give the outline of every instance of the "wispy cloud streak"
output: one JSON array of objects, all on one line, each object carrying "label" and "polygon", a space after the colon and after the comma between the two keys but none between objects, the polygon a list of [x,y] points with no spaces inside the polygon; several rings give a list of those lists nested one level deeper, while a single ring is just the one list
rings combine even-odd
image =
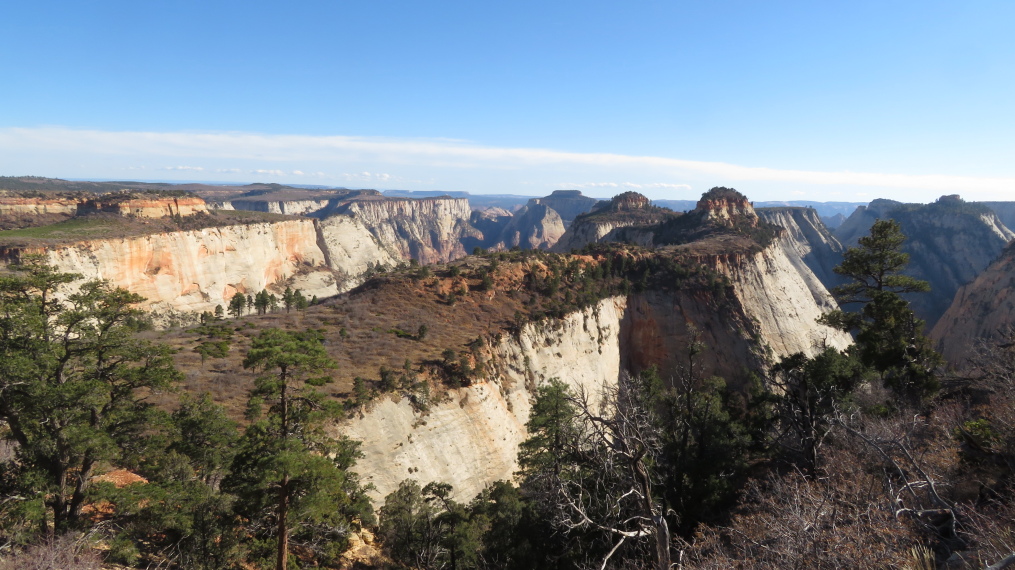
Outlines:
[{"label": "wispy cloud streak", "polygon": [[[677,176],[691,174],[726,181],[763,181],[818,185],[836,185],[917,189],[940,192],[969,191],[997,192],[1015,190],[1015,178],[958,176],[941,174],[909,174],[841,171],[816,171],[747,166],[718,162],[696,161],[665,157],[628,155],[609,153],[580,153],[538,148],[504,148],[476,145],[460,141],[374,138],[339,136],[273,135],[237,132],[119,132],[48,127],[0,129],[0,150],[24,152],[31,149],[43,152],[63,151],[78,154],[160,158],[165,160],[191,158],[272,162],[365,162],[465,169],[503,169],[518,170],[536,167],[592,167]],[[610,187],[613,183],[587,183],[587,187]],[[614,183],[621,187],[638,187],[636,183]]]}]

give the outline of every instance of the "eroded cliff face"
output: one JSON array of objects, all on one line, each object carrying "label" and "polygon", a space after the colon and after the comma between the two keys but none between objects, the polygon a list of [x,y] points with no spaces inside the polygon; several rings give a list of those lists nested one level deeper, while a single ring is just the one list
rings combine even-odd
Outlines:
[{"label": "eroded cliff face", "polygon": [[[783,228],[786,233],[777,241],[789,259],[802,275],[807,275],[802,269],[806,266],[820,282],[822,289],[828,289],[844,283],[844,279],[834,272],[834,268],[841,263],[844,249],[841,244],[832,234],[814,209],[808,208],[785,207],[783,208],[760,208],[755,211],[760,219]],[[816,294],[822,295],[819,289]]]},{"label": "eroded cliff face", "polygon": [[415,413],[407,398],[383,398],[361,416],[348,420],[340,431],[363,442],[364,456],[355,467],[365,481],[375,484],[374,499],[379,502],[405,478],[452,483],[460,500],[469,499],[495,480],[513,478],[519,444],[528,436],[525,427],[537,387],[554,378],[592,394],[616,382],[622,370],[639,371],[655,365],[665,376],[684,363],[691,327],[697,328],[708,348],[701,356],[705,374],[721,374],[734,386],[743,386],[745,366],[765,370],[774,359],[800,351],[813,355],[825,345],[844,349],[851,341],[848,335],[817,324],[815,318],[836,305],[826,294],[819,303],[780,247],[775,246],[754,254],[719,256],[700,260],[729,279],[729,286],[705,290],[649,291],[608,298],[593,307],[563,317],[526,324],[517,335],[506,334],[488,350],[487,378],[468,387],[449,391],[449,400],[434,406],[426,415]]},{"label": "eroded cliff face", "polygon": [[551,208],[558,213],[566,229],[576,217],[592,210],[599,200],[582,195],[581,191],[577,190],[555,190],[548,196],[541,198],[534,198],[529,201],[529,204],[541,204]]},{"label": "eroded cliff face", "polygon": [[391,248],[380,242],[359,219],[349,216],[337,215],[316,221],[318,232],[318,245],[324,255],[328,267],[332,269],[338,282],[337,287],[339,292],[344,292],[361,283],[364,275],[370,268],[380,266],[393,266],[403,261],[400,251]]},{"label": "eroded cliff face", "polygon": [[72,216],[76,214],[79,200],[73,199],[20,198],[16,197],[0,197],[0,216],[48,215],[57,214]]},{"label": "eroded cliff face", "polygon": [[497,241],[489,246],[493,249],[502,250],[518,247],[525,249],[548,249],[555,245],[565,233],[565,229],[562,219],[555,210],[545,205],[536,203],[530,203],[519,210],[509,219],[500,232]]},{"label": "eroded cliff face", "polygon": [[597,220],[580,218],[572,224],[561,238],[550,250],[556,252],[565,253],[574,250],[580,250],[588,244],[601,242],[612,232],[616,229],[639,225],[634,221],[601,219]]},{"label": "eroded cliff face", "polygon": [[[362,282],[364,274],[372,267],[393,266],[413,258],[425,263],[443,262],[466,255],[461,239],[477,233],[468,223],[469,205],[466,200],[377,200],[345,204],[344,211],[322,219],[300,219],[78,242],[41,250],[59,270],[84,275],[86,279],[104,279],[148,298],[145,307],[161,314],[171,314],[210,311],[220,304],[224,306],[237,291],[245,294],[289,286],[300,289],[308,297],[327,297],[346,291]],[[188,202],[179,200],[145,205],[133,200],[113,204],[131,215],[152,217],[159,213],[184,212]],[[30,251],[20,249],[6,253],[11,260]],[[106,207],[96,202],[89,207],[100,209]]]},{"label": "eroded cliff face", "polygon": [[290,279],[294,287],[301,288],[307,297],[335,295],[339,290],[325,263],[325,255],[318,246],[318,235],[312,220],[293,220],[282,222],[229,226],[115,239],[92,240],[43,251],[50,264],[62,271],[81,274],[86,279],[103,279],[147,298],[144,307],[159,313],[170,313],[212,311],[218,305],[227,306],[234,293],[252,294]]},{"label": "eroded cliff face", "polygon": [[1006,248],[1002,255],[974,280],[960,289],[951,305],[938,321],[929,334],[936,347],[949,363],[961,368],[966,365],[966,360],[972,356],[971,351],[977,339],[1002,340],[1015,324],[1015,242]]},{"label": "eroded cliff face", "polygon": [[212,206],[216,209],[257,211],[280,214],[309,216],[327,208],[338,200],[327,199],[307,200],[279,200],[275,201],[235,199],[230,201],[217,203]]},{"label": "eroded cliff face", "polygon": [[449,400],[436,405],[425,415],[415,413],[408,400],[383,398],[359,418],[353,418],[340,427],[341,432],[363,442],[361,449],[364,455],[354,467],[364,481],[375,485],[372,495],[377,505],[405,479],[412,478],[423,484],[435,481],[452,483],[459,499],[471,498],[493,481],[512,479],[517,467],[518,445],[528,437],[525,427],[537,387],[556,377],[574,388],[597,396],[604,385],[614,385],[621,371],[620,331],[626,309],[624,298],[610,298],[589,309],[571,315],[559,321],[531,323],[523,327],[519,335],[505,338],[490,349],[489,375],[485,380],[448,393]]},{"label": "eroded cliff face", "polygon": [[1015,202],[1008,201],[1010,202],[979,202],[992,210],[1000,221],[1010,230],[1015,231]]},{"label": "eroded cliff face", "polygon": [[405,260],[414,259],[423,264],[442,263],[464,256],[466,252],[462,242],[467,238],[482,239],[482,235],[469,224],[471,209],[467,199],[435,198],[418,200],[398,199],[353,201],[340,207],[337,213],[348,215],[357,218],[385,247],[398,252],[398,257]]}]

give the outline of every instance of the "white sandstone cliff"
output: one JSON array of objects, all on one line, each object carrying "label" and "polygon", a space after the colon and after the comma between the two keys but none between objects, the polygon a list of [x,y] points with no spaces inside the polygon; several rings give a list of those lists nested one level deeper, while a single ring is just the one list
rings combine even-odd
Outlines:
[{"label": "white sandstone cliff", "polygon": [[[336,284],[325,264],[325,257],[317,243],[317,233],[312,220],[291,220],[279,222],[229,226],[120,238],[91,240],[48,249],[43,252],[49,263],[62,271],[81,274],[86,279],[102,279],[146,297],[145,307],[157,312],[197,312],[214,310],[216,305],[226,306],[235,293],[251,294],[291,278],[293,286],[302,289],[307,297],[337,294]],[[327,276],[309,276],[320,271],[329,272]]]},{"label": "white sandstone cliff", "polygon": [[525,427],[536,388],[552,378],[558,378],[573,388],[597,395],[603,386],[615,383],[621,371],[620,329],[626,306],[624,298],[609,298],[597,306],[568,316],[561,321],[530,323],[516,336],[507,337],[491,349],[491,372],[486,380],[449,392],[450,400],[436,405],[423,417],[414,412],[407,399],[395,401],[383,397],[361,417],[348,420],[341,428],[342,433],[363,442],[361,449],[364,455],[355,466],[363,481],[374,485],[373,497],[377,505],[406,478],[413,478],[424,484],[434,481],[451,482],[459,499],[469,499],[495,480],[510,480],[517,469],[516,457],[519,444],[528,436]]},{"label": "white sandstone cliff", "polygon": [[437,481],[453,484],[457,500],[467,500],[496,480],[513,478],[519,445],[528,436],[525,427],[537,387],[554,377],[593,395],[615,382],[623,369],[637,371],[656,365],[664,374],[673,370],[688,342],[690,326],[697,328],[708,345],[706,372],[724,374],[736,387],[744,365],[766,366],[774,359],[797,352],[816,354],[824,345],[844,348],[852,341],[848,335],[817,324],[814,319],[836,304],[827,294],[816,296],[781,248],[777,245],[753,254],[722,256],[703,262],[730,279],[731,295],[699,291],[649,291],[605,299],[595,307],[574,312],[563,319],[549,319],[524,326],[518,335],[506,335],[491,350],[487,379],[449,392],[450,400],[435,405],[424,416],[415,412],[407,398],[384,397],[361,415],[343,422],[340,432],[363,442],[364,457],[355,466],[362,479],[376,487],[372,494],[377,506],[403,479],[414,478],[422,484]]}]

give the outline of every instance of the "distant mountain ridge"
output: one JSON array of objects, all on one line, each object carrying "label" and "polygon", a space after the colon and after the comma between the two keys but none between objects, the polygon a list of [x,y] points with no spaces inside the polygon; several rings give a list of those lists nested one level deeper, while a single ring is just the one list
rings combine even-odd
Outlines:
[{"label": "distant mountain ridge", "polygon": [[898,221],[907,239],[902,249],[911,256],[905,274],[928,281],[931,285],[931,292],[912,296],[911,301],[918,316],[926,321],[929,330],[951,304],[960,287],[972,281],[998,256],[1015,234],[999,220],[994,211],[983,204],[963,201],[958,195],[944,196],[932,204],[906,204],[891,200],[879,199],[857,209],[833,234],[845,246],[856,246],[858,238],[866,236],[876,219],[893,219]]}]

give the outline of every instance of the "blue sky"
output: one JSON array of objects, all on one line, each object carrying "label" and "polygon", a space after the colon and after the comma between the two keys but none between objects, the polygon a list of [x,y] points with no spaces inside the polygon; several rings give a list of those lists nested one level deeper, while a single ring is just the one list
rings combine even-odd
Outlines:
[{"label": "blue sky", "polygon": [[656,198],[692,198],[714,185],[734,186],[755,199],[869,200],[877,196],[926,202],[948,192],[970,199],[1015,199],[1015,33],[1015,2],[592,2],[393,2],[220,2],[39,2],[6,4],[0,11],[0,70],[6,81],[0,92],[0,174],[112,179],[262,181],[366,187],[534,194],[571,186],[599,196],[633,188]]}]

